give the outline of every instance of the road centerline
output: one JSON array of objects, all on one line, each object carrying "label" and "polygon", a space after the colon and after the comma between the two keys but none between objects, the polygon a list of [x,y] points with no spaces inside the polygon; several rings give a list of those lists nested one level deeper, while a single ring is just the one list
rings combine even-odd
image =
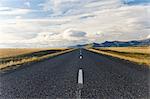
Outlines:
[{"label": "road centerline", "polygon": [[81,90],[83,87],[83,70],[81,69],[79,69],[78,74],[78,87],[76,95],[77,93],[77,99],[81,99],[81,91],[83,90]]},{"label": "road centerline", "polygon": [[78,84],[83,84],[83,73],[82,69],[79,69],[78,76]]},{"label": "road centerline", "polygon": [[81,54],[79,58],[82,59],[83,57]]}]

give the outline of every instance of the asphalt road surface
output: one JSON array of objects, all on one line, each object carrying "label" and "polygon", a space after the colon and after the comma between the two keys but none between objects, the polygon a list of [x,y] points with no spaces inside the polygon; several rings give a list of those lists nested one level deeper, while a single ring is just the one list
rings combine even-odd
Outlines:
[{"label": "asphalt road surface", "polygon": [[[34,98],[34,99],[38,98],[43,99],[63,99],[69,98],[69,99],[73,98],[100,99],[150,99],[150,94],[149,75],[150,71],[148,68],[140,66],[136,64],[108,56],[103,55],[94,53],[83,49],[78,49],[73,51],[44,61],[29,65],[24,66],[15,70],[12,70],[5,73],[0,73],[0,99],[17,99],[15,98],[24,99],[30,99]],[[79,69],[81,70],[80,74],[84,77],[79,77]]]}]

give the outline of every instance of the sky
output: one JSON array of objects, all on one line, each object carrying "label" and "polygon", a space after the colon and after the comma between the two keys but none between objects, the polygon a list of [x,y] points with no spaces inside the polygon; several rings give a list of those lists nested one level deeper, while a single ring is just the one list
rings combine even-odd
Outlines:
[{"label": "sky", "polygon": [[115,41],[113,40],[121,41],[138,40],[150,38],[150,0],[0,0],[0,48],[12,48],[10,47],[17,48],[30,47],[34,48],[43,47],[65,47],[80,44],[90,43],[94,42],[101,43],[105,41]]}]

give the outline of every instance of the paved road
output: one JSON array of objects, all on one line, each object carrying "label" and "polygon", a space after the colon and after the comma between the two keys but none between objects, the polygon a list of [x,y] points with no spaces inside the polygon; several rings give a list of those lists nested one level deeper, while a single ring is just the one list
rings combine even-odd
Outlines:
[{"label": "paved road", "polygon": [[78,94],[78,72],[81,68],[83,72],[83,86],[81,90],[81,96],[79,96],[83,98],[104,99],[148,99],[150,91],[149,90],[149,68],[144,68],[135,64],[114,58],[107,56],[102,55],[87,51],[88,50],[81,49],[81,53],[83,57],[81,60],[79,56],[80,52],[80,49],[73,51],[53,58],[40,62],[30,65],[25,66],[16,70],[10,71],[4,74],[0,74],[0,99],[4,99],[27,98],[27,99],[34,98],[48,99],[59,98],[76,98]]}]

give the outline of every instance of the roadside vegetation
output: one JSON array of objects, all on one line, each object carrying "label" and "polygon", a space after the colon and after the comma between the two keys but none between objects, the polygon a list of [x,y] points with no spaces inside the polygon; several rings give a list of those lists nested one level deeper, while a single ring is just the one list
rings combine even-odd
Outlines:
[{"label": "roadside vegetation", "polygon": [[35,48],[31,49],[22,49],[16,48],[18,49],[0,49],[0,70],[4,69],[8,67],[14,67],[14,66],[16,67],[21,65],[21,64],[33,62],[39,61],[43,59],[47,58],[61,54],[71,51],[71,49],[35,49],[37,48],[33,49]]},{"label": "roadside vegetation", "polygon": [[127,60],[138,63],[138,64],[142,64],[150,66],[150,47],[106,47],[108,48],[103,48],[89,49],[92,51],[102,54],[108,55],[119,58]]},{"label": "roadside vegetation", "polygon": [[54,49],[50,48],[52,49],[48,48],[1,48],[0,51],[0,58],[3,58],[15,56],[19,55],[28,54],[35,52],[49,50],[66,50],[64,49],[58,49],[60,48],[56,49],[56,48]]}]

